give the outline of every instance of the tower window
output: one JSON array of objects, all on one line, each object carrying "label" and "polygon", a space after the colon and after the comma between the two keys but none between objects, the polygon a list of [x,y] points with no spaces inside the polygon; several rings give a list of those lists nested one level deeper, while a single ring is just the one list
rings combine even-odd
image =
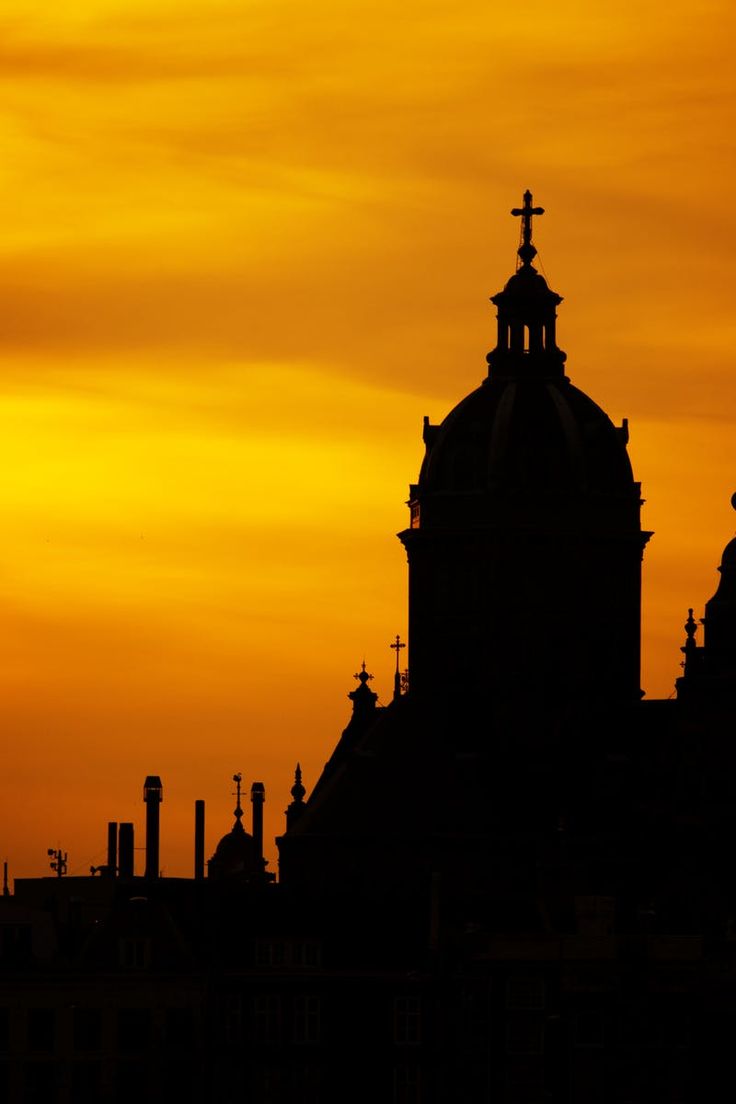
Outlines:
[{"label": "tower window", "polygon": [[528,326],[524,325],[523,330],[523,352],[529,352],[530,346],[530,330]]},{"label": "tower window", "polygon": [[394,999],[394,1041],[398,1044],[418,1044],[421,1040],[421,1004],[419,996],[401,996]]}]

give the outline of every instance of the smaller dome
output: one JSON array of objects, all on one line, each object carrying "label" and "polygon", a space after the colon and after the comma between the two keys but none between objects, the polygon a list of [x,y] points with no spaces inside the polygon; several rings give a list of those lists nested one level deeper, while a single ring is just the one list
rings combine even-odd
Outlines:
[{"label": "smaller dome", "polygon": [[503,291],[492,297],[491,301],[497,304],[501,301],[506,301],[518,297],[533,301],[539,300],[545,303],[551,299],[556,306],[562,301],[560,296],[550,289],[544,277],[532,266],[524,266],[519,269],[509,278],[504,287]]},{"label": "smaller dome", "polygon": [[258,866],[256,850],[254,839],[243,827],[239,819],[237,819],[231,831],[220,840],[213,856],[209,862],[209,876],[213,878],[223,878],[235,876],[250,876],[258,871]]}]

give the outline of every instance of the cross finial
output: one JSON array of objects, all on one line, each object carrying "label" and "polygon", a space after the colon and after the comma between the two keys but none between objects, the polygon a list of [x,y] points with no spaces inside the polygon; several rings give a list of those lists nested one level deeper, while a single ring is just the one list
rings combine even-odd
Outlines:
[{"label": "cross finial", "polygon": [[367,672],[365,660],[363,660],[361,666],[361,671],[352,676],[364,686],[368,681],[373,679],[373,675]]},{"label": "cross finial", "polygon": [[518,254],[524,266],[530,265],[537,251],[532,242],[532,216],[544,214],[544,209],[540,207],[534,207],[532,201],[532,193],[527,189],[523,195],[524,207],[512,209],[511,215],[521,218],[521,231],[522,243],[518,250]]},{"label": "cross finial", "polygon": [[401,698],[401,678],[399,662],[400,650],[406,647],[405,643],[401,642],[399,633],[397,634],[394,642],[389,646],[396,651],[396,666],[394,678],[394,700]]},{"label": "cross finial", "polygon": [[396,650],[396,674],[399,674],[399,662],[400,650],[406,647],[405,643],[401,642],[399,634],[396,634],[395,642],[390,645],[391,649]]}]

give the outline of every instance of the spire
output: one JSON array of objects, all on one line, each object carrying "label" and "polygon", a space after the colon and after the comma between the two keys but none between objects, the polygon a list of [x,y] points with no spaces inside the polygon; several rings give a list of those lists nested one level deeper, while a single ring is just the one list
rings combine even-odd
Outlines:
[{"label": "spire", "polygon": [[295,781],[290,791],[295,804],[302,804],[306,791],[302,783],[302,772],[299,761],[297,762],[295,770]]},{"label": "spire", "polygon": [[511,214],[521,220],[521,243],[518,249],[519,262],[516,271],[506,284],[503,290],[490,299],[497,308],[498,330],[497,346],[486,358],[489,365],[489,375],[504,378],[534,378],[549,379],[562,377],[566,355],[556,345],[556,308],[563,299],[549,288],[546,281],[531,264],[538,251],[532,241],[532,216],[544,214],[544,208],[534,206],[531,191],[527,189],[523,196],[523,206],[511,209]]}]

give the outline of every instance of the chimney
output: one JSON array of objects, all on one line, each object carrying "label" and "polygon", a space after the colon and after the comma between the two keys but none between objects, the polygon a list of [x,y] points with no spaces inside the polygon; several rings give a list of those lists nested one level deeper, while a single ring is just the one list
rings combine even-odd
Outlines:
[{"label": "chimney", "polygon": [[134,878],[134,824],[124,822],[119,825],[119,877],[129,879]]},{"label": "chimney", "polygon": [[107,877],[113,878],[117,876],[118,856],[118,827],[117,822],[108,822],[107,831]]},{"label": "chimney", "polygon": [[254,842],[257,862],[260,870],[263,866],[263,805],[265,801],[265,785],[261,782],[253,782],[251,789],[251,801],[253,805],[252,833]]},{"label": "chimney", "polygon": [[194,879],[199,880],[204,879],[204,866],[205,862],[204,858],[205,848],[205,804],[204,800],[199,799],[195,801],[195,826],[194,849]]},{"label": "chimney", "polygon": [[160,816],[160,811],[159,807],[162,800],[162,784],[159,776],[147,776],[144,783],[143,798],[146,805],[146,853],[145,878],[150,879],[157,879],[159,875]]}]

